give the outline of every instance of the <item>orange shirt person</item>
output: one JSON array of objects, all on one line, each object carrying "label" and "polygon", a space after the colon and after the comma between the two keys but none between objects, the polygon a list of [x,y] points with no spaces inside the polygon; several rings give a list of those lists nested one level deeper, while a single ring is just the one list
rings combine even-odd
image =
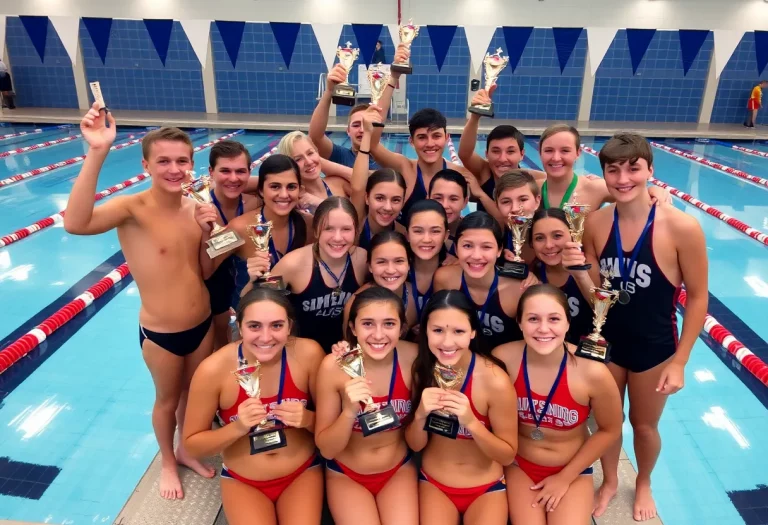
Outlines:
[{"label": "orange shirt person", "polygon": [[762,108],[762,91],[764,87],[768,86],[768,80],[761,80],[758,84],[753,87],[747,104],[748,114],[747,119],[744,124],[747,127],[754,127],[756,120],[758,111]]}]

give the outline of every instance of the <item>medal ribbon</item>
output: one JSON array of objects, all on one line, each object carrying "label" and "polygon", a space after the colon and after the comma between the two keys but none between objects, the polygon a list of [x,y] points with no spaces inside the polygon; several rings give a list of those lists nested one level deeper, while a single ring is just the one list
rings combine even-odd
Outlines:
[{"label": "medal ribbon", "polygon": [[319,262],[330,276],[335,281],[337,290],[341,288],[340,281],[344,278],[350,264],[351,257],[348,253],[344,267],[338,278],[335,274],[334,274],[326,263],[320,258]]},{"label": "medal ribbon", "polygon": [[[269,245],[269,251],[272,261],[272,265],[276,265],[283,256],[278,252],[274,243],[274,240],[272,236],[270,236]],[[288,242],[286,252],[287,254],[291,249],[293,241],[294,230],[293,229],[293,222],[290,216],[289,218],[288,223]],[[267,222],[264,215],[264,210],[262,206],[260,217],[260,222],[265,223]]]},{"label": "medal ribbon", "polygon": [[620,232],[618,210],[614,208],[614,222],[613,226],[615,243],[617,252],[619,270],[624,289],[625,291],[633,267],[635,264],[645,238],[655,218],[655,205],[652,205],[646,224],[634,248],[628,265],[625,264],[624,252],[622,246],[621,236]]},{"label": "medal ribbon", "polygon": [[523,367],[523,371],[526,393],[529,404],[529,411],[530,411],[535,423],[536,429],[539,429],[541,422],[545,416],[558,385],[565,369],[567,359],[568,351],[565,350],[558,373],[554,381],[539,417],[537,417],[532,397],[527,365],[527,345],[525,345],[522,359]]},{"label": "medal ribbon", "polygon": [[[491,299],[497,288],[499,279],[498,274],[494,268],[494,278],[483,305],[482,309],[478,313],[478,318],[481,324],[483,324],[485,314],[489,305]],[[462,290],[469,299],[474,303],[471,295],[465,280],[464,274],[462,272],[461,286]]]},{"label": "medal ribbon", "polygon": [[430,286],[426,293],[422,295],[419,292],[417,284],[416,272],[414,267],[411,267],[409,273],[409,279],[413,286],[415,297],[415,305],[417,312],[417,316],[419,324],[421,320],[421,315],[423,308],[424,303],[428,301],[431,296],[433,292],[433,284],[430,280]]},{"label": "medal ribbon", "polygon": [[[562,209],[564,205],[568,202],[572,195],[577,185],[578,181],[578,177],[574,174],[573,178],[562,199],[558,207],[556,208]],[[551,207],[549,202],[548,189],[547,182],[545,181],[542,186],[542,201],[544,207]]]},{"label": "medal ribbon", "polygon": [[469,381],[471,380],[475,363],[475,357],[474,351],[471,356],[471,360],[460,391],[462,393],[464,393],[467,387]]},{"label": "medal ribbon", "polygon": [[[225,226],[228,225],[228,220],[225,215],[219,202],[215,195],[213,188],[210,192],[211,196],[212,202],[218,210],[223,222]],[[242,195],[240,195],[235,217],[238,217],[244,213],[244,207]]]}]

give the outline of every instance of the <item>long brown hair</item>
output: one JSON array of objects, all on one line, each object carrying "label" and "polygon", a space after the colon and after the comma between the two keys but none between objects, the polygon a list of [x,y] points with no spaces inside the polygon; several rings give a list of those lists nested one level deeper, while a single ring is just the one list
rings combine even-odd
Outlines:
[{"label": "long brown hair", "polygon": [[359,230],[359,220],[357,212],[354,206],[348,198],[339,196],[333,196],[325,199],[318,206],[313,217],[312,227],[316,239],[312,246],[313,255],[316,261],[320,261],[319,244],[319,233],[326,224],[329,213],[336,209],[340,209],[350,216],[353,221],[355,236],[355,243],[357,240],[357,233]]}]

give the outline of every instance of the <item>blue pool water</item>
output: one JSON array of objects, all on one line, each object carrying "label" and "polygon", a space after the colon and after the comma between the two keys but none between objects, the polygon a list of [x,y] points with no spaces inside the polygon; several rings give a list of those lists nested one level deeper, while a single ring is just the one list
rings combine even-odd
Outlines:
[{"label": "blue pool water", "polygon": [[[112,523],[157,452],[150,421],[153,386],[140,355],[137,338],[138,293],[130,277],[0,378],[0,519],[67,524]],[[699,339],[686,370],[686,389],[670,398],[660,425],[664,446],[653,480],[660,514],[666,524],[753,524],[766,509],[768,498],[758,487],[768,485],[768,413],[744,376]],[[123,261],[114,231],[94,237],[70,236],[59,224],[0,250],[0,296],[13,299],[0,302],[0,349],[49,315],[45,308],[57,308]],[[678,199],[674,204],[697,218],[705,231],[710,259],[710,290],[716,301],[709,310],[755,351],[767,352],[768,328],[764,322],[768,304],[768,267],[765,247]],[[768,191],[656,149],[656,177],[764,231],[768,222]],[[80,166],[75,165],[0,189],[0,237],[63,209]],[[0,178],[84,153],[83,142],[78,141],[0,160]],[[668,142],[759,175],[768,177],[768,159],[744,155],[724,146]],[[111,153],[99,179],[99,191],[141,173],[139,145]],[[75,128],[0,141],[0,152],[77,132]],[[238,136],[256,158],[266,151],[279,134],[249,132]],[[385,137],[387,146],[412,158],[416,155],[403,136]],[[576,171],[600,173],[598,160],[583,153]],[[542,164],[532,140],[527,142],[525,167],[536,168]],[[232,130],[193,133],[196,146]],[[624,446],[633,461],[631,427],[625,425]],[[209,149],[195,155],[197,170],[207,167]],[[128,195],[148,188],[148,181],[119,193]],[[331,139],[343,145],[348,140],[344,134],[333,134]],[[140,130],[121,129],[121,137]],[[0,134],[12,132],[10,127],[1,127]],[[478,153],[484,154],[484,144],[478,144]],[[743,330],[740,320],[754,332]]]}]

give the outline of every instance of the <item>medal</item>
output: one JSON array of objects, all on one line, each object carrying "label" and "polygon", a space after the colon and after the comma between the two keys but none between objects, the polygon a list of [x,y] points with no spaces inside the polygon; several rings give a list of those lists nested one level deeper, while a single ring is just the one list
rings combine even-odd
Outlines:
[{"label": "medal", "polygon": [[621,305],[626,305],[630,302],[631,298],[630,294],[624,289],[619,290],[618,301]]},{"label": "medal", "polygon": [[535,440],[536,441],[540,441],[544,439],[544,433],[539,428],[535,428],[531,433],[530,435],[531,439]]},{"label": "medal", "polygon": [[351,258],[348,253],[345,265],[338,277],[334,274],[326,263],[320,258],[319,262],[334,281],[335,285],[330,295],[335,299],[341,295],[342,291],[342,282],[346,274],[350,264]]},{"label": "medal", "polygon": [[546,414],[552,399],[556,391],[566,366],[568,351],[564,347],[564,353],[558,373],[555,379],[539,416],[537,415],[532,396],[532,392],[529,379],[527,365],[527,344],[523,352],[522,362],[523,374],[528,403],[528,408],[535,424],[536,428],[531,431],[530,438],[536,441],[540,441],[544,439],[544,432],[539,428]]},{"label": "medal", "polygon": [[337,298],[341,295],[341,289],[340,287],[336,287],[332,292],[332,297]]}]

